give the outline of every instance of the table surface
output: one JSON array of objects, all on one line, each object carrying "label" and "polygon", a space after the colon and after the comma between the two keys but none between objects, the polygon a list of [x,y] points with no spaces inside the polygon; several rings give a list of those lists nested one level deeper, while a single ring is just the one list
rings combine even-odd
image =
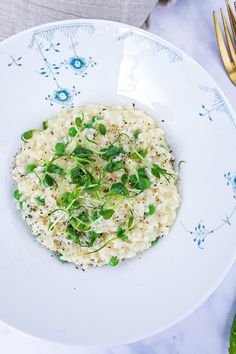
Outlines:
[{"label": "table surface", "polygon": [[[143,341],[123,346],[103,349],[87,349],[50,343],[25,336],[9,328],[3,324],[0,324],[0,353],[7,354],[101,354],[211,354],[228,354],[227,348],[231,322],[236,309],[236,263],[231,270],[221,285],[203,305],[191,315],[177,325],[160,334]],[[213,5],[216,10],[224,5],[224,0],[206,1],[178,0],[175,6],[169,8],[159,7],[151,14],[149,30],[176,45],[198,61],[212,76],[223,90],[236,112],[236,88],[232,85],[225,72],[218,53],[212,19]]]}]

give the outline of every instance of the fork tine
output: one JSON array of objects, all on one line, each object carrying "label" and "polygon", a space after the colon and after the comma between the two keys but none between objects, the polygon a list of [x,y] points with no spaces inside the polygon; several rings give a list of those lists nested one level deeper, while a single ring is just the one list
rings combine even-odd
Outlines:
[{"label": "fork tine", "polygon": [[[228,14],[230,21],[232,31],[235,43],[236,43],[236,18],[234,14],[231,6],[229,2],[227,2],[227,8]],[[235,5],[236,7],[236,2]]]},{"label": "fork tine", "polygon": [[236,56],[234,47],[229,30],[224,13],[223,9],[221,9],[221,14],[223,22],[225,33],[228,45],[230,52],[234,65],[236,65]]},{"label": "fork tine", "polygon": [[224,41],[221,31],[217,16],[215,11],[213,11],[214,24],[215,28],[218,45],[222,60],[226,70],[228,73],[232,71],[233,67],[228,54]]}]

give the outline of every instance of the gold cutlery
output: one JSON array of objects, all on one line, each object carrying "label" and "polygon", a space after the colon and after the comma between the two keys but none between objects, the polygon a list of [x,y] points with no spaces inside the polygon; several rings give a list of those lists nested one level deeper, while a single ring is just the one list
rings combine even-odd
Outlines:
[{"label": "gold cutlery", "polygon": [[235,50],[236,44],[236,17],[234,11],[235,10],[236,12],[236,2],[234,2],[234,10],[233,10],[228,0],[227,2],[227,10],[232,32],[231,35],[223,9],[221,7],[221,15],[225,34],[226,44],[223,36],[217,16],[215,10],[213,13],[214,24],[215,28],[218,45],[221,56],[223,63],[228,75],[235,86],[236,84],[236,48]]}]

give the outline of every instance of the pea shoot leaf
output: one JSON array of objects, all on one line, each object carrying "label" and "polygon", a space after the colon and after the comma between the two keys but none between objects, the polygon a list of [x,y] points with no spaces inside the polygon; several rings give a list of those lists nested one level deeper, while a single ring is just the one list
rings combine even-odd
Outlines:
[{"label": "pea shoot leaf", "polygon": [[119,226],[117,230],[117,237],[124,241],[128,240],[128,238],[126,234],[127,230],[126,230]]},{"label": "pea shoot leaf", "polygon": [[117,183],[113,184],[112,185],[110,189],[110,192],[113,194],[121,195],[126,196],[130,195],[128,190],[124,184],[120,182]]},{"label": "pea shoot leaf", "polygon": [[111,218],[114,213],[114,210],[112,209],[103,209],[100,211],[100,215],[106,220]]},{"label": "pea shoot leaf", "polygon": [[59,166],[55,164],[48,164],[46,167],[46,172],[51,173],[57,174],[60,175],[65,175],[65,173],[64,169]]},{"label": "pea shoot leaf", "polygon": [[65,154],[66,144],[61,142],[60,142],[56,144],[55,147],[55,153],[57,156],[61,156]]}]

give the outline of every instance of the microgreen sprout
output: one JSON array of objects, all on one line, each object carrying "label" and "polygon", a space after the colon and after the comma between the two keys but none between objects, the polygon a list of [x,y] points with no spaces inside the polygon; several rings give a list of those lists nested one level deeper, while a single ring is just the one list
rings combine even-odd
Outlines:
[{"label": "microgreen sprout", "polygon": [[45,205],[45,199],[40,197],[41,196],[37,196],[36,199],[38,205],[43,206]]},{"label": "microgreen sprout", "polygon": [[118,265],[119,263],[119,259],[116,257],[111,257],[109,261],[109,265],[114,266]]},{"label": "microgreen sprout", "polygon": [[111,173],[115,171],[117,171],[124,168],[125,164],[123,161],[119,161],[113,162],[112,160],[108,162],[105,167],[106,171],[110,172]]},{"label": "microgreen sprout", "polygon": [[152,204],[148,206],[148,210],[147,214],[151,216],[152,215],[155,213],[155,206]]},{"label": "microgreen sprout", "polygon": [[59,166],[55,164],[48,164],[46,167],[46,172],[51,173],[57,174],[60,175],[65,175],[65,173],[64,169]]},{"label": "microgreen sprout", "polygon": [[46,187],[52,187],[55,182],[55,181],[49,174],[45,174],[45,176],[43,180],[43,185]]},{"label": "microgreen sprout", "polygon": [[101,135],[105,135],[106,133],[106,129],[105,125],[100,123],[98,126],[98,129]]},{"label": "microgreen sprout", "polygon": [[42,126],[43,126],[43,130],[46,130],[47,129],[49,125],[47,120],[45,121],[43,121]]},{"label": "microgreen sprout", "polygon": [[84,126],[89,129],[95,128],[94,127],[94,123],[98,121],[98,120],[102,120],[104,118],[98,115],[93,117],[87,122],[88,123]]},{"label": "microgreen sprout", "polygon": [[152,241],[151,240],[151,245],[154,246],[157,244],[160,238],[161,237],[157,237],[157,238]]},{"label": "microgreen sprout", "polygon": [[114,210],[112,209],[103,209],[100,211],[100,215],[106,220],[111,218],[114,213]]},{"label": "microgreen sprout", "polygon": [[175,175],[171,173],[168,173],[166,169],[164,168],[159,167],[157,164],[153,164],[151,170],[152,174],[159,179],[162,175],[168,182],[169,180],[167,176],[169,176],[173,178],[176,178],[174,177]]},{"label": "microgreen sprout", "polygon": [[133,136],[134,140],[137,140],[141,132],[141,131],[142,130],[138,129],[134,132]]},{"label": "microgreen sprout", "polygon": [[123,147],[116,146],[116,145],[111,144],[107,147],[109,148],[102,148],[100,151],[100,156],[104,159],[108,159],[112,157],[116,156],[120,154],[124,154],[124,150]]},{"label": "microgreen sprout", "polygon": [[67,263],[67,261],[63,259],[63,254],[62,253],[58,253],[57,255],[58,259],[61,263]]},{"label": "microgreen sprout", "polygon": [[31,173],[38,167],[34,164],[29,164],[26,168],[27,173]]},{"label": "microgreen sprout", "polygon": [[62,142],[60,142],[56,144],[55,147],[55,152],[56,156],[61,156],[65,154],[66,144]]},{"label": "microgreen sprout", "polygon": [[111,185],[110,192],[113,194],[121,195],[125,196],[128,196],[129,195],[129,191],[128,190],[124,184],[120,182],[116,183],[115,183]]},{"label": "microgreen sprout", "polygon": [[122,228],[123,227],[118,226],[117,230],[116,234],[117,232],[117,237],[121,239],[123,241],[127,241],[128,239],[127,234],[126,236],[127,230]]},{"label": "microgreen sprout", "polygon": [[236,352],[236,314],[235,314],[231,328],[230,334],[230,338],[229,349],[228,347],[229,354],[235,354]]},{"label": "microgreen sprout", "polygon": [[16,200],[20,200],[21,196],[21,194],[18,189],[14,191],[13,195]]},{"label": "microgreen sprout", "polygon": [[33,132],[34,134],[35,130],[30,130],[25,132],[21,135],[21,139],[25,142],[29,142],[27,141],[30,140],[33,136]]},{"label": "microgreen sprout", "polygon": [[134,218],[132,214],[129,218],[128,223],[128,227],[129,229],[132,228],[134,220]]},{"label": "microgreen sprout", "polygon": [[70,127],[68,131],[69,135],[73,137],[75,137],[76,136],[78,132],[76,128],[74,127]]}]

